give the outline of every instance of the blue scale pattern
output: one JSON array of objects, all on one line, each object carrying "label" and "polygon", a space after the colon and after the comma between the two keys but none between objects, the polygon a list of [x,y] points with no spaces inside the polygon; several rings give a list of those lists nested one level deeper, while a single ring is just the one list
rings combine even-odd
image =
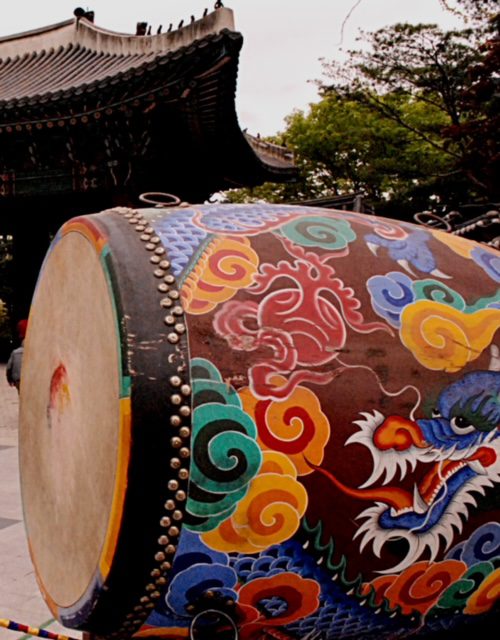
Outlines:
[{"label": "blue scale pattern", "polygon": [[[316,613],[284,627],[293,637],[304,638],[310,633],[322,632],[318,640],[334,640],[346,638],[355,638],[361,640],[395,638],[404,633],[398,631],[401,627],[401,615],[397,621],[384,611],[361,605],[355,597],[348,596],[341,585],[332,580],[332,575],[320,567],[312,557],[307,554],[299,543],[292,540],[279,545],[273,545],[256,558],[242,554],[231,555],[230,564],[235,570],[240,580],[245,583],[260,577],[266,577],[286,571],[297,573],[303,577],[316,580],[321,586],[321,604]],[[276,616],[279,609],[277,602],[264,601],[260,604],[265,607],[270,617]],[[409,619],[408,630],[413,625]]]},{"label": "blue scale pattern", "polygon": [[[168,253],[168,259],[170,260],[173,274],[178,278],[188,265],[193,256],[204,243],[208,236],[207,232],[193,224],[192,219],[195,211],[189,209],[176,209],[163,216],[158,218],[152,217],[150,221],[152,226],[166,248]],[[157,210],[154,214],[158,215]]]}]

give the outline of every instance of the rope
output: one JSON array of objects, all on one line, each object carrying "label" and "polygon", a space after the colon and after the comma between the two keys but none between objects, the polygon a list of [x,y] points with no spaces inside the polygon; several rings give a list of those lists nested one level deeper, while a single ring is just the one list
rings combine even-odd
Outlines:
[{"label": "rope", "polygon": [[3,628],[14,631],[19,631],[27,634],[31,636],[36,636],[53,640],[78,640],[65,635],[59,634],[40,628],[32,627],[6,619],[0,619],[0,628]]}]

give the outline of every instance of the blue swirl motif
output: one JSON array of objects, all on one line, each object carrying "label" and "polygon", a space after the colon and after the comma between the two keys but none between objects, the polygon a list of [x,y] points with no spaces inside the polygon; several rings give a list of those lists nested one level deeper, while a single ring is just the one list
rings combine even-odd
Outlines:
[{"label": "blue swirl motif", "polygon": [[204,544],[198,535],[183,529],[179,542],[172,569],[172,577],[167,590],[163,595],[156,608],[146,622],[147,625],[166,628],[176,626],[182,627],[188,626],[191,615],[186,608],[197,601],[206,591],[210,591],[222,597],[237,600],[237,594],[235,590],[238,580],[236,572],[229,564],[229,559],[228,555],[211,549]]},{"label": "blue swirl motif", "polygon": [[430,278],[422,280],[413,280],[405,273],[393,271],[383,275],[372,276],[367,282],[367,289],[370,294],[372,307],[377,314],[387,320],[394,327],[398,329],[401,325],[401,314],[405,307],[419,300],[432,300],[455,308],[468,314],[487,308],[500,308],[500,290],[491,296],[480,298],[471,305],[467,305],[463,297],[457,292],[446,284]]},{"label": "blue swirl motif", "polygon": [[190,473],[189,495],[186,506],[185,527],[193,531],[204,532],[211,531],[234,512],[237,504],[246,494],[251,481],[259,471],[262,461],[262,453],[256,441],[257,431],[255,424],[248,414],[242,409],[241,401],[234,388],[223,381],[219,371],[210,361],[202,358],[194,358],[191,363],[191,368],[193,383],[193,415],[192,446],[193,454]]},{"label": "blue swirl motif", "polygon": [[500,254],[486,249],[482,246],[478,246],[473,249],[471,253],[471,257],[477,265],[483,269],[495,282],[500,282]]},{"label": "blue swirl motif", "polygon": [[446,557],[448,559],[462,560],[470,567],[477,563],[493,560],[500,558],[500,524],[493,521],[482,526],[475,531],[468,540],[462,542],[452,548],[448,553]]},{"label": "blue swirl motif", "polygon": [[374,311],[380,316],[386,319],[394,327],[399,328],[401,323],[400,318],[401,313],[404,308],[415,300],[415,295],[412,289],[413,282],[406,274],[399,272],[391,272],[385,275],[372,276],[367,282],[367,287],[370,294]]}]

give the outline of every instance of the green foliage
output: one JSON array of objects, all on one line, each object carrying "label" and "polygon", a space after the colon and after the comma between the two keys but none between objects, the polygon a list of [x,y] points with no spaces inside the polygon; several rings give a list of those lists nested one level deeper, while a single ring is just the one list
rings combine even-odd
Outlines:
[{"label": "green foliage", "polygon": [[348,52],[347,62],[324,62],[325,79],[318,83],[321,98],[306,111],[295,111],[288,117],[286,131],[271,142],[287,145],[294,153],[300,176],[296,185],[267,185],[230,192],[227,197],[234,202],[262,200],[277,202],[306,199],[356,192],[364,193],[378,213],[410,218],[414,212],[444,203],[454,207],[461,202],[494,200],[499,197],[498,174],[500,152],[498,138],[498,96],[499,40],[494,36],[498,22],[498,0],[450,0],[441,4],[464,18],[463,30],[445,31],[432,24],[397,24],[374,32],[361,34],[362,48]]}]

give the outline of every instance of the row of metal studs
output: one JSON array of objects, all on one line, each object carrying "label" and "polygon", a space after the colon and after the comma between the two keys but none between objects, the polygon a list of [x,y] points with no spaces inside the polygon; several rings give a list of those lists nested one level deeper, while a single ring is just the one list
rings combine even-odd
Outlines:
[{"label": "row of metal studs", "polygon": [[[168,582],[164,574],[171,569],[177,541],[180,534],[180,525],[183,518],[183,511],[177,507],[187,499],[187,483],[189,476],[188,462],[191,452],[185,442],[191,435],[190,427],[182,424],[184,420],[189,420],[191,415],[190,399],[192,387],[181,377],[187,367],[182,363],[177,370],[177,375],[171,375],[169,382],[177,391],[170,396],[170,401],[173,407],[177,407],[177,412],[170,415],[170,425],[177,430],[177,435],[171,436],[170,443],[173,448],[178,450],[178,455],[170,459],[170,466],[177,474],[178,479],[170,479],[167,487],[171,496],[166,501],[164,505],[168,515],[162,517],[159,524],[166,532],[158,537],[159,550],[155,553],[154,560],[157,565],[149,574],[154,581],[145,586],[146,594],[140,598],[140,602],[131,613],[127,614],[122,630],[112,633],[110,637],[120,637],[124,632],[128,637],[145,620],[148,614],[155,606],[155,602],[161,595],[161,591]],[[165,256],[166,251],[161,245],[161,241],[140,211],[123,207],[118,207],[112,210],[122,215],[140,236],[146,250],[151,253],[150,262],[154,267],[153,276],[158,279],[157,290],[160,296],[159,306],[169,311],[164,318],[164,323],[170,330],[166,339],[173,345],[177,344],[186,330],[183,320],[183,310],[180,304],[180,293],[175,287],[175,277],[169,273],[170,263]]]}]

